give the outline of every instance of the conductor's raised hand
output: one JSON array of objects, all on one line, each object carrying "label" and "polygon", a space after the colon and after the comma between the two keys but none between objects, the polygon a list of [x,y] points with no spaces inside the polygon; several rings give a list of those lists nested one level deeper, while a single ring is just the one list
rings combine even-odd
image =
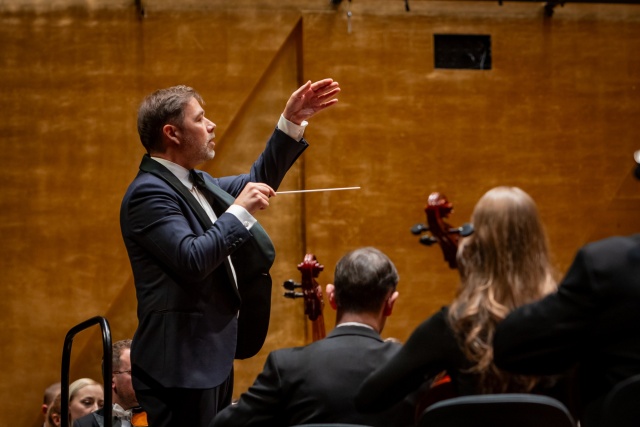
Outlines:
[{"label": "conductor's raised hand", "polygon": [[235,200],[234,204],[241,206],[247,210],[252,215],[259,210],[262,210],[269,206],[269,198],[276,195],[275,191],[268,185],[264,183],[249,182]]},{"label": "conductor's raised hand", "polygon": [[298,125],[307,120],[317,113],[337,103],[338,99],[334,97],[340,92],[339,83],[328,78],[313,83],[309,81],[299,88],[292,94],[287,103],[283,112],[283,116],[288,120]]}]

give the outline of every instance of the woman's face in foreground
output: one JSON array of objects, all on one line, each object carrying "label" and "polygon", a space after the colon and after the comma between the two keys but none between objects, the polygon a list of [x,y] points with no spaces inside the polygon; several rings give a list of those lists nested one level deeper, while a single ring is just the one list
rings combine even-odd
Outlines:
[{"label": "woman's face in foreground", "polygon": [[87,385],[79,390],[69,404],[69,410],[72,422],[77,419],[101,408],[104,404],[104,393],[102,387],[98,384],[93,385]]}]

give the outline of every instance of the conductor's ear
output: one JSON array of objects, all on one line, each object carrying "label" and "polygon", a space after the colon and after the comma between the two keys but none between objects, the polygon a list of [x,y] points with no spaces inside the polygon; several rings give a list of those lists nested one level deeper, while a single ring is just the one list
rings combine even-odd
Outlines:
[{"label": "conductor's ear", "polygon": [[162,129],[162,132],[165,140],[170,141],[179,146],[181,142],[180,137],[180,130],[177,126],[170,124],[165,124]]}]

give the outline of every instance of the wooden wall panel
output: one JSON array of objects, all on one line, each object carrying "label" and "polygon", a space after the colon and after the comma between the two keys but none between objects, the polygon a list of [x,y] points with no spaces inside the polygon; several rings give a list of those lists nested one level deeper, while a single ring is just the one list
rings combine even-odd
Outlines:
[{"label": "wooden wall panel", "polygon": [[[135,299],[131,271],[119,229],[119,209],[122,196],[135,175],[143,152],[135,127],[137,104],[151,90],[176,84],[189,84],[204,96],[208,116],[217,123],[218,160],[206,168],[213,173],[246,171],[273,129],[287,99],[298,83],[299,13],[293,13],[197,12],[158,12],[139,22],[134,13],[107,11],[92,13],[76,9],[49,13],[9,12],[0,15],[3,46],[0,67],[2,127],[6,152],[0,160],[2,178],[0,235],[2,286],[5,297],[0,300],[0,333],[5,344],[0,355],[3,376],[0,424],[42,425],[38,410],[44,388],[59,378],[61,348],[67,329],[94,315],[105,315],[110,321],[114,340],[131,337],[136,326]],[[81,376],[100,377],[100,337],[96,330],[84,333],[75,340],[72,358],[72,380]],[[289,249],[298,259],[302,251],[295,199],[285,199],[278,205],[284,230],[266,226],[279,248],[279,257]],[[304,341],[304,323],[287,323],[289,316],[300,319],[301,307],[288,304],[282,309],[291,314],[278,323],[278,309],[273,320],[281,335],[279,343],[296,344]],[[287,263],[273,269],[278,280],[291,276]],[[225,149],[227,131],[240,141]],[[295,186],[300,173],[294,170],[286,185]],[[260,219],[273,223],[265,213]],[[282,302],[274,297],[274,308]]]},{"label": "wooden wall panel", "polygon": [[[520,3],[411,1],[411,13],[404,12],[403,1],[352,2],[352,33],[347,33],[346,8],[308,2],[209,2],[203,11],[188,0],[182,10],[166,1],[147,2],[147,16],[140,21],[132,7],[99,8],[100,1],[51,10],[37,0],[37,11],[22,10],[11,0],[0,7],[0,89],[0,122],[5,150],[0,159],[0,267],[4,297],[0,301],[0,336],[3,340],[0,424],[41,425],[38,412],[43,388],[57,378],[64,335],[72,325],[97,314],[108,316],[116,339],[130,337],[136,326],[134,293],[130,268],[119,230],[118,214],[121,197],[136,172],[142,152],[135,129],[135,111],[142,97],[156,88],[182,83],[194,86],[205,97],[207,114],[217,125],[217,158],[203,168],[216,175],[245,171],[262,147],[288,96],[302,80],[332,77],[342,83],[339,105],[313,118],[305,134],[311,144],[281,188],[363,186],[360,191],[278,196],[259,216],[276,244],[272,317],[266,345],[257,357],[236,363],[236,395],[245,390],[260,371],[268,350],[308,342],[301,302],[281,299],[281,281],[299,276],[295,267],[305,252],[314,252],[325,268],[318,282],[332,283],[335,263],[347,250],[366,245],[377,246],[391,256],[401,272],[400,299],[383,335],[404,340],[422,319],[452,299],[458,278],[444,263],[439,249],[420,246],[408,228],[424,219],[423,209],[429,192],[442,191],[455,203],[452,225],[468,221],[475,202],[489,188],[503,184],[520,186],[536,199],[548,229],[556,267],[562,273],[581,244],[610,234],[638,232],[639,183],[632,178],[632,151],[639,148],[640,131],[633,121],[640,113],[640,41],[640,7],[568,4],[557,9],[552,18],[544,18],[540,3]],[[490,34],[492,39],[493,67],[491,71],[434,70],[433,65],[433,33]],[[76,339],[71,377],[99,376],[99,335],[94,330]],[[327,329],[333,326],[334,314],[326,307]]]},{"label": "wooden wall panel", "polygon": [[[133,297],[128,263],[119,233],[118,210],[127,179],[135,173],[135,163],[140,151],[135,144],[135,104],[138,93],[134,77],[136,36],[126,16],[95,15],[69,12],[60,14],[8,13],[1,14],[0,37],[3,46],[0,58],[0,106],[4,153],[0,159],[1,189],[0,238],[3,297],[0,301],[0,333],[4,343],[0,358],[3,379],[0,388],[3,399],[0,424],[42,425],[42,418],[37,415],[44,388],[60,377],[60,360],[65,331],[81,321],[107,312],[126,286],[127,301]],[[101,356],[83,351],[89,333],[78,337],[74,346],[74,377],[99,376]],[[134,326],[130,315],[123,323],[114,321],[114,339],[121,339],[130,334]]]},{"label": "wooden wall panel", "polygon": [[[456,206],[450,221],[454,226],[468,221],[474,204],[484,192],[496,185],[514,185],[523,188],[537,201],[548,230],[555,263],[560,273],[566,269],[577,248],[587,241],[612,234],[638,232],[640,184],[631,178],[633,150],[638,148],[638,130],[633,123],[639,112],[640,59],[632,53],[640,47],[638,7],[567,5],[547,19],[536,4],[453,3],[421,4],[418,13],[381,13],[353,8],[352,33],[348,33],[345,15],[305,14],[305,75],[310,76],[331,75],[343,86],[339,107],[322,116],[315,161],[308,162],[306,181],[309,187],[360,185],[364,188],[359,193],[327,193],[307,197],[307,244],[331,267],[344,251],[363,245],[374,245],[387,252],[400,268],[400,296],[393,318],[387,323],[386,334],[404,340],[419,322],[451,300],[457,285],[457,275],[445,266],[439,249],[422,247],[408,231],[412,225],[424,220],[423,208],[431,191],[443,191]],[[493,70],[434,70],[433,34],[489,34],[492,40]]]}]

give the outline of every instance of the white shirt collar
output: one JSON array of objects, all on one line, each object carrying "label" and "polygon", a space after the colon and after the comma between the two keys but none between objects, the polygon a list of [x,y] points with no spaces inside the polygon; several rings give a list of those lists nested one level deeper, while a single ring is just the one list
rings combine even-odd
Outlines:
[{"label": "white shirt collar", "polygon": [[189,189],[193,188],[193,184],[190,179],[190,171],[182,166],[165,159],[157,157],[152,156],[151,159],[155,160],[164,166],[170,171]]},{"label": "white shirt collar", "polygon": [[358,326],[368,328],[372,330],[374,330],[375,329],[371,326],[370,325],[358,322],[345,322],[337,325],[336,327],[351,326]]}]

